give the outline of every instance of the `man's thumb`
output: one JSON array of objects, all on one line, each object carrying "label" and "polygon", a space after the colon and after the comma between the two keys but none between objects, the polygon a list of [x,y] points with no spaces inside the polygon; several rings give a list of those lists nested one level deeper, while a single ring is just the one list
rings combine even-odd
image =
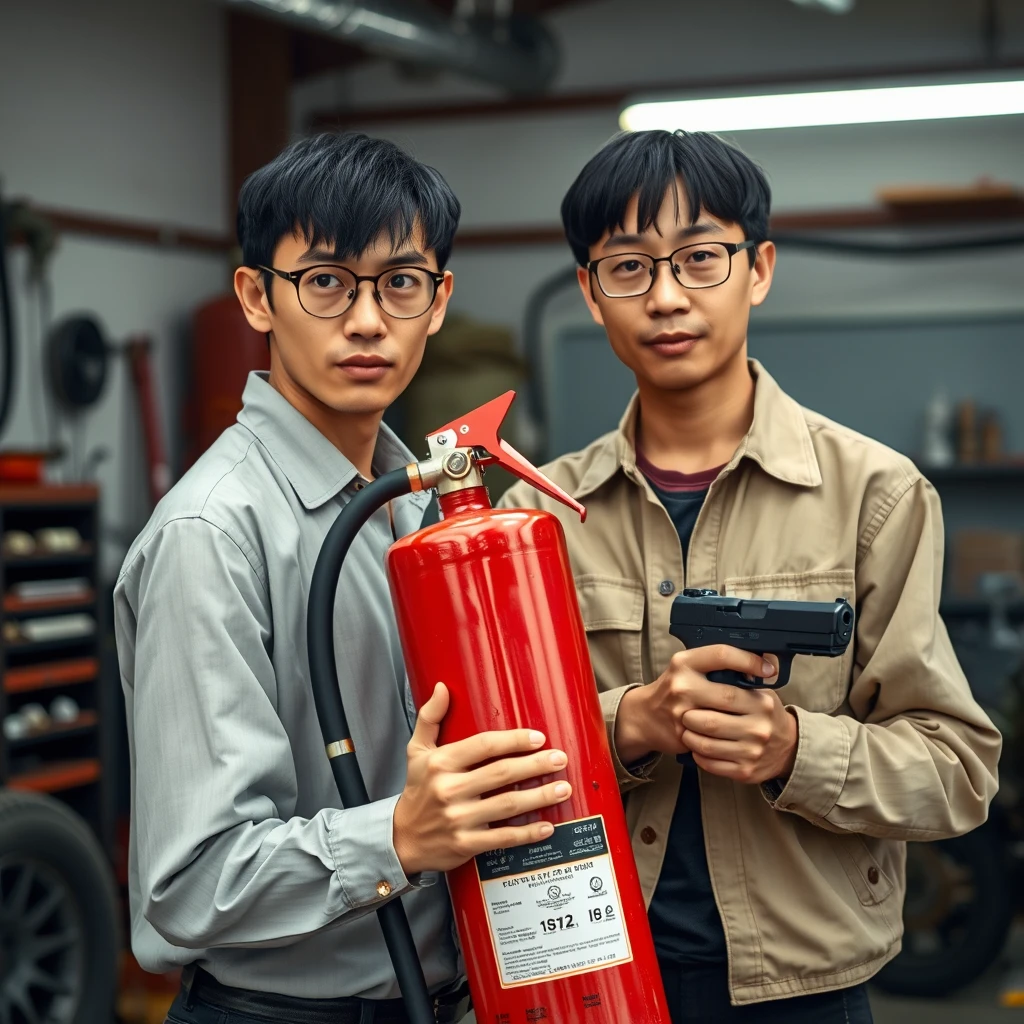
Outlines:
[{"label": "man's thumb", "polygon": [[420,709],[410,744],[423,748],[430,748],[436,746],[440,725],[448,709],[450,700],[449,692],[444,684],[440,682],[435,685],[432,695]]}]

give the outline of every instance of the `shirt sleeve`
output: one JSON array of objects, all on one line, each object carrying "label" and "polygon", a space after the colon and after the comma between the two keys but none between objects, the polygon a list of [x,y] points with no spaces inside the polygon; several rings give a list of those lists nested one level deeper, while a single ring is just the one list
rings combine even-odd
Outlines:
[{"label": "shirt sleeve", "polygon": [[352,809],[324,809],[308,819],[290,815],[297,798],[296,774],[289,739],[275,709],[278,685],[271,657],[273,638],[269,598],[245,553],[225,532],[207,521],[192,518],[167,523],[144,547],[115,592],[115,625],[121,662],[134,665],[130,679],[124,678],[133,765],[133,839],[136,849],[142,915],[168,943],[193,949],[230,946],[283,946],[345,918],[364,914],[411,888],[392,845],[395,797]]},{"label": "shirt sleeve", "polygon": [[663,756],[660,752],[654,751],[638,761],[627,764],[622,762],[615,744],[615,731],[618,712],[622,699],[628,691],[642,684],[629,684],[610,690],[600,692],[599,697],[605,724],[609,747],[620,790],[624,792],[651,781],[654,771]]},{"label": "shirt sleeve", "polygon": [[919,478],[888,503],[892,511],[881,512],[862,543],[856,586],[858,602],[852,686],[848,698],[851,713],[833,716],[795,708],[800,736],[793,771],[773,804],[831,830],[906,840],[942,839],[965,833],[983,822],[996,789],[1001,735],[973,698],[938,611],[941,589],[944,535],[939,497],[927,482]]}]

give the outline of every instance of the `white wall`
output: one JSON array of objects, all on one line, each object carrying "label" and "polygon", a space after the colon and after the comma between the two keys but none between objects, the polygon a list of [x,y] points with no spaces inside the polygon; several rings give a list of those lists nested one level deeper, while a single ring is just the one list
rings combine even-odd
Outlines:
[{"label": "white wall", "polygon": [[[223,10],[208,0],[178,0],[166,5],[132,0],[49,0],[45,3],[5,4],[0,23],[0,172],[6,198],[25,198],[38,204],[220,232],[226,231],[226,81]],[[222,291],[228,282],[226,263],[216,256],[79,237],[64,237],[51,267],[55,317],[84,310],[96,314],[115,343],[132,333],[149,333],[155,342],[154,375],[168,444],[175,455],[179,435],[177,401],[188,316],[203,300]],[[103,398],[85,420],[84,447],[107,446],[113,457],[99,468],[104,517],[108,527],[130,532],[144,521],[147,500],[139,423],[127,368],[116,359]],[[25,284],[25,253],[16,253],[12,266],[19,327],[20,371],[13,416],[0,442],[5,447],[42,445],[40,338],[35,300]],[[104,571],[114,573],[126,548],[109,537],[105,546]]]}]

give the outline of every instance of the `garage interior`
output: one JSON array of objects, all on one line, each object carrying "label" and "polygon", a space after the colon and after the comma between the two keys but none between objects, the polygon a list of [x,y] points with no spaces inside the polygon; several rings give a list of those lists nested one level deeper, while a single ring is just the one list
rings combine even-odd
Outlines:
[{"label": "garage interior", "polygon": [[[584,307],[557,213],[562,196],[585,160],[620,129],[623,112],[640,101],[988,82],[1024,91],[1024,5],[1016,0],[632,0],[411,0],[343,6],[406,16],[418,31],[397,32],[370,17],[324,28],[303,4],[274,0],[181,0],[156,6],[131,0],[49,0],[0,8],[0,577],[3,605],[0,635],[0,1023],[159,1024],[177,989],[178,977],[146,975],[130,956],[126,896],[128,753],[110,603],[121,560],[162,495],[236,416],[247,372],[268,367],[267,344],[244,321],[230,285],[239,254],[232,227],[239,184],[292,139],[319,130],[356,130],[393,140],[444,174],[464,207],[451,265],[456,281],[450,315],[389,422],[418,455],[428,431],[511,387],[521,392],[506,438],[538,465],[614,429],[634,386]],[[904,954],[871,991],[876,1021],[1002,1021],[1024,1012],[1024,942],[1018,884],[1024,844],[1024,580],[1024,104],[1013,111],[965,118],[941,111],[918,120],[722,130],[769,173],[779,264],[770,300],[752,318],[750,351],[798,401],[912,457],[940,493],[946,521],[946,570],[941,611],[976,697],[1004,732],[1000,791],[990,822],[964,839],[911,846]],[[77,867],[53,879],[6,855],[5,829],[65,837]],[[34,905],[51,987],[19,988],[16,913]],[[106,971],[117,973],[116,1006],[79,1012],[83,984],[102,989]],[[40,825],[25,808],[35,793],[53,798],[62,810]]]}]

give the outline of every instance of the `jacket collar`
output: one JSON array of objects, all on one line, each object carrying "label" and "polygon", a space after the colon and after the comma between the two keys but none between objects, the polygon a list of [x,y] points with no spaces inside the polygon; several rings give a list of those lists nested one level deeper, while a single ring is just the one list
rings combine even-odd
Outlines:
[{"label": "jacket collar", "polygon": [[[316,509],[347,488],[355,490],[362,481],[354,465],[270,384],[266,372],[250,372],[243,394],[243,407],[237,418],[239,423],[255,435],[288,480],[302,503],[309,510]],[[416,461],[414,456],[390,429],[381,423],[373,459],[374,474],[379,475]],[[430,494],[422,491],[409,499],[425,504]]]},{"label": "jacket collar", "polygon": [[[787,395],[757,360],[751,359],[748,364],[755,383],[754,414],[752,424],[726,468],[732,471],[744,457],[751,459],[770,475],[784,482],[805,487],[820,486],[822,478],[803,411],[796,401]],[[635,447],[636,427],[639,410],[639,393],[634,393],[616,431],[596,442],[593,457],[572,496],[579,500],[594,492],[621,469],[631,479],[637,479]]]}]

